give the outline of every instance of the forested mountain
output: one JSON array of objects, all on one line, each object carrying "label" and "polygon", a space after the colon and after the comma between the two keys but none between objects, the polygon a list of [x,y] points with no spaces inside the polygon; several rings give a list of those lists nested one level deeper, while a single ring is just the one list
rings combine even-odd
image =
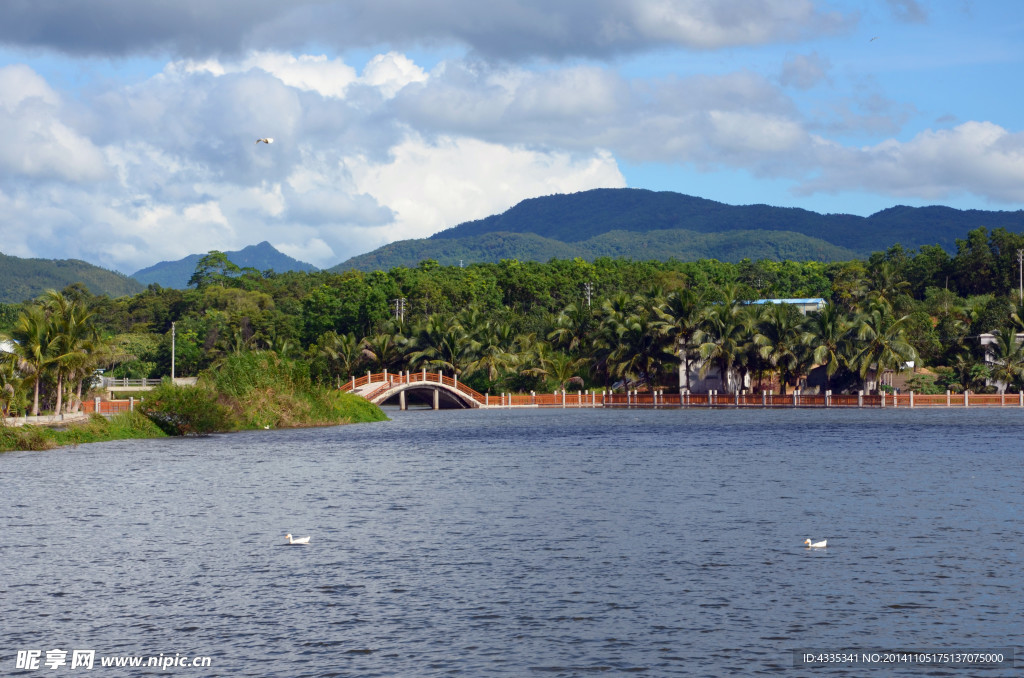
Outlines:
[{"label": "forested mountain", "polygon": [[[315,266],[295,259],[280,252],[268,242],[264,241],[256,245],[246,247],[241,250],[224,253],[230,261],[241,268],[251,268],[258,271],[273,270],[279,273],[291,271],[314,271],[318,270]],[[198,264],[205,254],[192,254],[178,261],[164,261],[136,272],[131,276],[144,285],[156,283],[165,288],[185,289]]]},{"label": "forested mountain", "polygon": [[100,268],[80,260],[56,260],[14,257],[0,253],[0,303],[18,303],[36,298],[48,289],[60,290],[74,283],[83,283],[92,294],[114,297],[136,294],[145,288],[138,281],[119,273]]},{"label": "forested mountain", "polygon": [[896,206],[866,217],[842,214],[819,214],[808,210],[760,205],[735,206],[672,192],[656,192],[639,189],[598,189],[567,195],[555,195],[524,200],[504,213],[454,226],[425,239],[400,241],[351,259],[329,270],[375,270],[433,258],[445,265],[512,258],[537,261],[576,256],[589,260],[602,256],[691,261],[706,257],[730,261],[761,258],[834,261],[867,256],[897,243],[910,250],[937,244],[950,253],[956,253],[956,240],[979,226],[1016,232],[1024,231],[1024,212],[961,210],[938,206],[919,208]]},{"label": "forested mountain", "polygon": [[577,257],[590,261],[602,257],[665,261],[672,259],[683,261],[710,259],[733,262],[747,259],[838,261],[859,258],[856,252],[802,234],[784,231],[735,231],[719,234],[712,234],[676,229],[635,232],[620,230],[609,231],[584,241],[565,242],[531,233],[496,232],[449,239],[426,239],[398,241],[351,259],[329,270],[336,272],[351,269],[364,271],[387,270],[396,266],[415,267],[420,261],[432,259],[445,266],[482,262],[494,263],[506,259],[543,262],[553,259],[571,259]]}]

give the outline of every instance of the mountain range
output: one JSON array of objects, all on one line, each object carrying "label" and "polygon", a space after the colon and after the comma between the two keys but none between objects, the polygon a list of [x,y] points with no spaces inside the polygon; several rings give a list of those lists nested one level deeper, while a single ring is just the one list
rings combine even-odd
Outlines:
[{"label": "mountain range", "polygon": [[443,265],[509,259],[546,261],[552,258],[579,257],[590,260],[600,256],[687,261],[705,258],[733,261],[762,258],[830,261],[863,258],[898,243],[913,251],[924,245],[939,245],[951,253],[956,253],[956,241],[978,226],[1024,231],[1024,211],[959,210],[941,206],[920,207],[895,206],[866,217],[844,214],[822,214],[802,209],[757,205],[735,206],[673,192],[657,192],[641,189],[597,189],[573,194],[539,197],[522,201],[504,213],[460,224],[426,238],[394,242],[328,269],[332,271],[389,269],[395,266],[414,266],[422,259],[433,258]]},{"label": "mountain range", "polygon": [[[229,261],[242,268],[252,268],[258,271],[274,270],[276,272],[299,271],[315,271],[320,269],[312,265],[295,259],[280,252],[266,240],[256,245],[247,246],[241,250],[224,252]],[[155,283],[167,288],[185,289],[188,285],[188,281],[194,273],[198,263],[206,253],[190,255],[182,259],[174,261],[164,261],[135,272],[132,277],[145,285]]]},{"label": "mountain range", "polygon": [[[332,272],[386,270],[399,266],[414,267],[427,258],[446,266],[511,259],[542,261],[579,257],[589,261],[599,257],[691,261],[707,257],[730,262],[748,259],[839,261],[862,258],[898,243],[912,251],[924,245],[938,245],[955,255],[958,241],[980,226],[1024,232],[1024,211],[960,210],[941,206],[919,207],[896,206],[865,217],[845,214],[823,214],[801,209],[757,205],[735,206],[673,192],[657,192],[641,189],[599,189],[527,199],[505,212],[454,226],[426,238],[396,241],[327,269]],[[203,254],[194,254],[176,261],[164,261],[126,276],[76,260],[21,259],[0,254],[0,302],[16,303],[37,296],[47,289],[60,289],[74,282],[82,282],[95,294],[118,296],[137,293],[150,283],[172,288],[185,288]],[[289,257],[265,242],[225,254],[236,265],[263,271],[316,271],[316,266]]]}]

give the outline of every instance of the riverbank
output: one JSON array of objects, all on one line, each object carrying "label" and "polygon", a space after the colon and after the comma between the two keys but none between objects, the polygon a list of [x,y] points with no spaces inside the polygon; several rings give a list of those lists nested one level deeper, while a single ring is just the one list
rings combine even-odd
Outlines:
[{"label": "riverbank", "polygon": [[313,384],[295,364],[269,355],[244,356],[228,359],[217,371],[204,374],[195,385],[186,387],[165,383],[137,402],[134,410],[107,417],[93,414],[81,421],[51,420],[42,425],[0,426],[0,451],[53,449],[62,446],[121,439],[195,435],[248,430],[319,427],[388,420],[379,407],[358,396]]},{"label": "riverbank", "polygon": [[[169,437],[174,435],[141,411],[129,411],[110,416],[94,414],[61,420],[54,419],[45,423],[14,426],[0,424],[0,452],[17,451],[39,451],[80,444],[129,439],[147,439]],[[387,416],[376,406],[355,396],[335,393],[325,398],[332,406],[327,413],[320,410],[303,419],[295,418],[293,413],[284,421],[267,417],[268,421],[273,419],[277,425],[266,424],[256,425],[250,416],[247,423],[239,420],[206,433],[276,428],[309,428],[388,420]],[[47,416],[30,419],[52,419]],[[244,410],[241,404],[235,404],[239,409]]]},{"label": "riverbank", "polygon": [[44,425],[0,426],[0,452],[15,451],[38,451],[78,444],[128,439],[142,439],[168,437],[153,422],[139,412],[125,412],[109,418],[99,415],[92,415],[72,421],[65,426]]}]

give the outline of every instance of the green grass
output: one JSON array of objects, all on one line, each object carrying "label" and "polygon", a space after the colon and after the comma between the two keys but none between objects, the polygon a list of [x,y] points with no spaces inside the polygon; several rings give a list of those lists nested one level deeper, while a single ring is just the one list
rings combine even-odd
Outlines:
[{"label": "green grass", "polygon": [[148,418],[137,412],[125,412],[108,419],[100,415],[94,415],[85,421],[73,423],[63,428],[54,428],[39,426],[26,426],[16,427],[0,426],[0,451],[24,450],[29,451],[47,450],[62,446],[113,440],[165,437],[164,433]]},{"label": "green grass", "polygon": [[136,411],[117,415],[109,419],[99,415],[61,429],[35,426],[9,427],[0,425],[0,451],[23,450],[45,450],[61,446],[123,439],[164,437],[168,435],[195,435],[251,429],[308,427],[383,421],[388,419],[380,408],[358,396],[311,383],[307,366],[303,363],[282,359],[272,352],[233,355],[217,369],[202,375],[196,387],[180,387],[166,383],[149,393]]},{"label": "green grass", "polygon": [[209,383],[220,396],[220,402],[231,409],[239,429],[282,428],[320,426],[381,421],[388,419],[380,408],[359,397],[315,384],[310,378],[308,367],[305,363],[283,359],[272,352],[232,355],[217,369],[203,375],[200,382]]}]

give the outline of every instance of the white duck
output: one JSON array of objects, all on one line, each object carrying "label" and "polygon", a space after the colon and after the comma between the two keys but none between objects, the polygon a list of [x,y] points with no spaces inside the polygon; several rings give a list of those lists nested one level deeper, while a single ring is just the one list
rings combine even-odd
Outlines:
[{"label": "white duck", "polygon": [[295,538],[290,534],[286,534],[285,538],[290,545],[305,545],[310,543],[310,536],[299,538]]},{"label": "white duck", "polygon": [[804,544],[809,548],[827,548],[827,539],[816,542],[813,542],[809,539],[805,539]]},{"label": "white duck", "polygon": [[261,138],[257,139],[255,143],[257,144],[262,142],[263,143],[268,144],[268,145],[273,143],[273,138],[267,137],[265,138]]}]

